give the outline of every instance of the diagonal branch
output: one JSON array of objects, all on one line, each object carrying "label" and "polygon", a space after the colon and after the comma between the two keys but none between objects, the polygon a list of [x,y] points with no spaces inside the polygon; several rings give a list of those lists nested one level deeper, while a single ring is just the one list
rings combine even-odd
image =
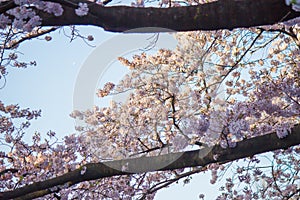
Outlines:
[{"label": "diagonal branch", "polygon": [[57,27],[50,27],[52,28],[44,29],[37,29],[27,34],[22,36],[20,39],[12,40],[8,44],[3,47],[6,49],[12,49],[16,47],[23,42],[29,40],[33,39],[52,32],[58,29]]},{"label": "diagonal branch", "polygon": [[[78,169],[60,176],[47,180],[39,182],[10,191],[0,193],[0,199],[6,199],[17,198],[24,199],[40,197],[53,192],[53,187],[57,187],[65,185],[71,186],[81,182],[119,175],[124,175],[147,172],[179,169],[188,167],[203,166],[213,163],[224,163],[229,162],[243,158],[250,157],[254,155],[280,149],[285,149],[300,144],[300,125],[296,125],[288,136],[280,140],[275,133],[264,135],[238,142],[236,147],[224,149],[217,145],[212,148],[205,148],[198,150],[190,151],[179,153],[173,153],[151,157],[144,157],[120,160],[100,163],[90,163],[85,165]],[[86,168],[86,172],[82,174],[82,168]],[[120,170],[125,166],[127,166],[126,171]],[[215,158],[217,154],[217,161]]]}]

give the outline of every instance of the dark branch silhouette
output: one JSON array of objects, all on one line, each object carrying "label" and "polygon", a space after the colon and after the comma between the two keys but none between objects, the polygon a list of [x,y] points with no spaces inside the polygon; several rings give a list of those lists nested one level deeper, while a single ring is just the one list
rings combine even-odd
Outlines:
[{"label": "dark branch silhouette", "polygon": [[[196,6],[191,6],[164,8],[156,8],[150,7],[146,8],[122,6],[105,7],[89,1],[83,0],[70,0],[66,1],[62,0],[50,0],[48,1],[61,3],[64,9],[63,15],[57,17],[44,12],[38,12],[43,19],[42,26],[56,26],[79,25],[91,25],[101,27],[107,31],[118,32],[122,32],[137,28],[148,27],[159,27],[164,29],[158,29],[158,28],[143,30],[144,29],[133,30],[133,32],[161,32],[169,29],[177,31],[212,30],[227,29],[256,27],[254,26],[270,25],[281,22],[300,17],[300,12],[296,12],[286,5],[284,0],[241,0],[237,1],[229,0],[220,0],[215,2],[203,4]],[[89,14],[81,17],[75,14],[74,9],[76,9],[79,2],[87,2],[89,9]],[[16,6],[12,1],[0,3],[0,14]]]}]

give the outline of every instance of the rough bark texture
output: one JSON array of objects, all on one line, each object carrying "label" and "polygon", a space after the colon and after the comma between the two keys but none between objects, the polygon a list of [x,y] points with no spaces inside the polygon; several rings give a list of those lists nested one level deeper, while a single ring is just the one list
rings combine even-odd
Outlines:
[{"label": "rough bark texture", "polygon": [[[46,181],[38,182],[10,191],[0,193],[0,199],[9,199],[13,198],[26,199],[36,198],[53,192],[53,186],[61,186],[65,184],[69,186],[85,181],[92,180],[119,175],[123,175],[146,172],[179,169],[188,167],[203,166],[212,163],[225,163],[243,158],[250,157],[254,155],[280,149],[286,149],[292,146],[300,144],[300,125],[297,125],[288,136],[280,140],[275,133],[264,135],[238,142],[236,147],[224,149],[217,145],[212,148],[208,148],[180,153],[174,153],[152,157],[144,157],[131,159],[127,159],[100,163],[91,163],[84,166],[76,170]],[[82,176],[81,172],[84,167],[86,167],[86,171]],[[122,171],[122,166],[127,166],[126,171]],[[162,168],[162,163],[163,163],[170,163]],[[214,155],[218,155],[217,161],[214,159]]]},{"label": "rough bark texture", "polygon": [[[220,0],[216,2],[195,6],[164,8],[143,8],[120,6],[106,7],[83,0],[71,0],[67,1],[61,0],[48,0],[52,2],[58,2],[62,4],[64,8],[64,12],[62,16],[56,17],[47,13],[39,13],[43,20],[41,25],[46,26],[87,25],[92,25],[100,27],[107,31],[118,32],[128,31],[136,28],[149,27],[157,27],[170,29],[176,31],[212,30],[225,29],[244,28],[265,25],[269,25],[295,18],[300,16],[300,12],[296,12],[286,5],[284,0]],[[89,7],[90,13],[86,16],[80,17],[75,14],[74,9],[77,8],[78,2],[87,2]],[[2,3],[0,6],[0,13],[4,13],[5,11],[14,7],[13,3]],[[138,29],[133,32],[152,31],[148,29]],[[153,29],[152,32],[163,31],[167,31],[162,29]]]}]

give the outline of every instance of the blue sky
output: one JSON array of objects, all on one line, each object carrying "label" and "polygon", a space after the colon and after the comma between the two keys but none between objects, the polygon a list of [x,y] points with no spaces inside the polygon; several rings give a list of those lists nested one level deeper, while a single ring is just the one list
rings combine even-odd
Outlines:
[{"label": "blue sky", "polygon": [[[121,55],[127,56],[139,51],[132,49],[128,42],[136,38],[136,42],[143,40],[147,45],[147,38],[152,35],[136,35],[132,34],[128,35],[128,39],[124,39],[121,43],[116,41],[125,37],[124,34],[108,33],[99,28],[89,27],[80,27],[80,33],[85,36],[92,34],[95,39],[91,44],[96,47],[90,47],[80,38],[72,42],[61,32],[50,33],[53,38],[50,42],[37,39],[23,42],[18,50],[23,54],[22,59],[26,61],[30,61],[34,60],[38,63],[36,67],[30,67],[26,69],[10,69],[5,88],[0,91],[1,100],[6,104],[18,104],[23,108],[42,109],[42,117],[32,123],[31,127],[28,131],[27,139],[31,139],[29,135],[37,131],[43,135],[50,130],[54,131],[60,136],[66,135],[75,132],[74,126],[76,122],[68,116],[72,112],[74,105],[73,97],[77,78],[81,69],[87,65],[87,59],[93,63],[100,62],[100,65],[107,62],[109,63],[99,66],[103,72],[98,79],[98,84],[103,84],[107,81],[116,81],[123,75],[126,70],[118,70],[117,67],[122,68],[114,58],[110,61],[94,61],[91,55],[98,55],[106,58],[108,54],[112,54],[121,49]],[[192,180],[190,184],[184,186],[180,183],[163,190],[159,192],[156,198],[157,200],[170,199],[187,199],[191,200],[198,199],[199,193],[205,193],[207,199],[211,199],[216,196],[217,186],[212,187],[209,181],[210,173],[205,173],[207,174],[195,176]],[[172,39],[170,35],[162,35],[159,42],[155,48],[172,46]],[[106,45],[112,48],[106,49],[100,48]],[[121,48],[127,45],[128,50]],[[140,48],[145,47],[142,42]],[[102,103],[94,99],[97,104]],[[105,67],[105,71],[101,68]]]}]

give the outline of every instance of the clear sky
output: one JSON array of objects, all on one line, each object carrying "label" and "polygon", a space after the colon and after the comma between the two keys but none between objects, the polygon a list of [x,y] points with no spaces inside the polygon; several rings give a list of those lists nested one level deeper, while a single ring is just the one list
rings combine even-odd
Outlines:
[{"label": "clear sky", "polygon": [[[117,56],[126,56],[139,52],[138,49],[143,49],[150,43],[152,34],[148,35],[142,34],[137,35],[133,34],[128,35],[104,32],[102,29],[90,27],[80,27],[80,33],[85,36],[92,34],[95,39],[91,44],[96,47],[91,47],[79,38],[72,42],[64,35],[62,31],[49,34],[54,38],[48,42],[43,40],[36,39],[22,43],[18,50],[22,52],[24,61],[30,61],[34,60],[38,63],[36,67],[30,67],[26,69],[10,69],[5,88],[0,91],[1,100],[6,104],[19,104],[21,108],[42,109],[42,117],[32,123],[27,139],[31,139],[30,135],[37,131],[43,135],[50,130],[55,131],[59,136],[63,136],[75,132],[74,126],[76,122],[68,116],[72,111],[74,107],[74,92],[79,91],[75,96],[87,101],[87,106],[91,101],[98,104],[104,103],[96,99],[94,95],[96,87],[108,81],[116,81],[122,77],[127,70],[117,63]],[[159,192],[156,198],[157,200],[172,199],[182,199],[197,200],[200,193],[205,193],[207,199],[213,199],[216,195],[216,191],[219,187],[213,186],[209,183],[210,173],[202,175],[198,175],[193,178],[190,184],[183,186],[182,182]],[[160,36],[155,49],[162,47],[167,48],[175,47],[174,39],[171,35],[165,34]],[[83,77],[83,81],[89,86],[92,85],[92,96],[76,86],[78,82],[78,77]],[[95,69],[98,70],[96,85],[91,81],[90,77],[82,74],[82,69],[87,69],[88,73]],[[90,76],[96,76],[92,72]],[[114,59],[109,56],[115,55]]]}]

